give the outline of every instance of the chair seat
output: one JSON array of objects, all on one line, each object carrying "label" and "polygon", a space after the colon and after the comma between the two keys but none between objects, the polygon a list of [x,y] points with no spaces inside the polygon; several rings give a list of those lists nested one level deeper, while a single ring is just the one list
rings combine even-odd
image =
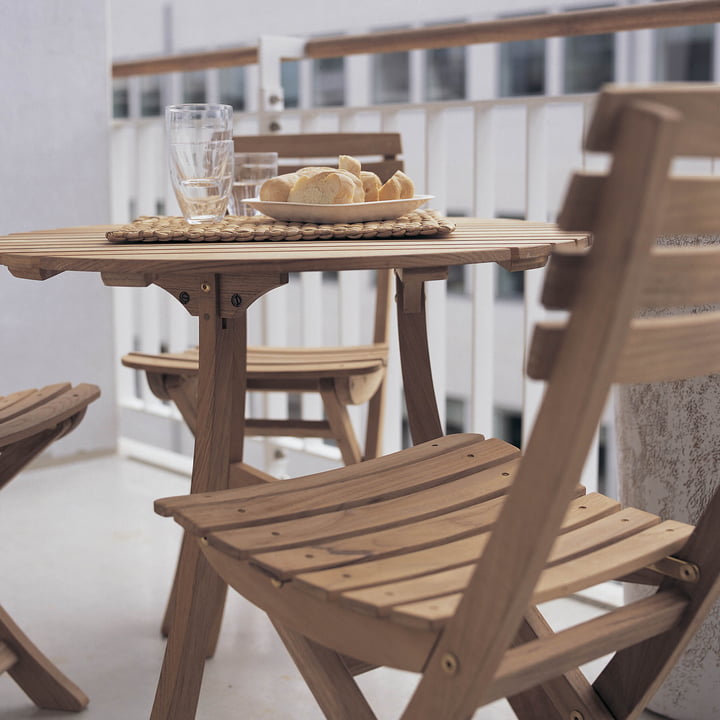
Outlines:
[{"label": "chair seat", "polygon": [[[453,615],[479,556],[501,511],[519,462],[520,451],[503,441],[467,434],[449,436],[355,466],[287,481],[277,485],[157,501],[156,511],[173,517],[190,532],[201,537],[206,554],[220,574],[241,593],[254,595],[250,599],[276,616],[273,595],[295,593],[304,610],[282,620],[320,643],[333,647],[330,617],[335,613],[355,616],[360,632],[370,634],[415,631],[426,640],[436,634]],[[617,501],[579,487],[531,600],[535,605],[648,567],[681,549],[694,528],[631,508],[623,509]],[[394,661],[406,669],[419,669],[423,662],[415,647],[407,654],[397,651]],[[387,663],[388,657],[372,656],[373,647],[364,661]]]},{"label": "chair seat", "polygon": [[[290,385],[329,378],[343,378],[372,374],[384,370],[387,362],[388,345],[379,343],[365,346],[325,347],[276,347],[248,346],[247,369],[249,386],[263,387],[262,382],[284,382]],[[198,351],[196,347],[179,353],[166,353],[159,355],[134,352],[124,356],[121,362],[127,367],[157,373],[179,375],[195,375],[198,371]]]},{"label": "chair seat", "polygon": [[95,386],[84,384],[73,387],[68,383],[59,383],[38,389],[28,389],[0,397],[0,448],[6,447],[13,443],[32,437],[43,431],[54,429],[63,422],[70,421],[62,434],[66,434],[81,420],[88,403],[98,397],[99,392]]},{"label": "chair seat", "polygon": [[[0,489],[53,442],[70,432],[84,417],[88,404],[99,397],[100,393],[98,386],[87,384],[58,383],[41,388],[19,391],[0,398]],[[0,605],[0,675],[7,671],[33,702],[40,708],[78,712],[88,704],[88,697],[54,665],[32,642]],[[3,552],[12,552],[13,547],[2,547]]]}]

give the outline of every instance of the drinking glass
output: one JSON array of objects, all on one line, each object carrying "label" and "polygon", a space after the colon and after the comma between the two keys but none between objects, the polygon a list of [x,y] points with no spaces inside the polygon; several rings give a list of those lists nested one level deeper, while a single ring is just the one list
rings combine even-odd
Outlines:
[{"label": "drinking glass", "polygon": [[233,111],[231,105],[209,104],[183,104],[166,107],[166,124],[170,175],[174,191],[183,216],[188,224],[201,224],[221,221],[226,212],[232,186],[233,172],[233,148],[232,133]]},{"label": "drinking glass", "polygon": [[251,152],[249,153],[234,153],[234,176],[232,192],[230,203],[230,212],[235,215],[251,216],[259,213],[243,201],[249,198],[256,198],[259,194],[260,187],[264,181],[278,175],[278,152]]}]

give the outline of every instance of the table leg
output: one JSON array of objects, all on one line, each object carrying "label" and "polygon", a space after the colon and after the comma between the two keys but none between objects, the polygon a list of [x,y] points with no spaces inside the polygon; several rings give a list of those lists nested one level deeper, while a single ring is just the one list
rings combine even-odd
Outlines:
[{"label": "table leg", "polygon": [[[191,493],[223,489],[228,486],[229,468],[231,463],[242,459],[245,402],[246,320],[244,312],[231,319],[220,317],[217,277],[202,283],[203,292],[199,308],[200,331],[198,393],[198,416]],[[150,720],[192,720],[195,716],[207,649],[215,647],[226,590],[225,584],[208,564],[201,552],[197,540],[184,540],[181,553],[174,601],[175,607],[162,668]]]},{"label": "table leg", "polygon": [[440,437],[444,434],[439,415],[432,376],[428,343],[425,307],[425,296],[424,287],[420,287],[420,301],[416,307],[405,309],[405,282],[397,276],[397,310],[399,343],[403,382],[410,431],[413,443],[417,444]]}]

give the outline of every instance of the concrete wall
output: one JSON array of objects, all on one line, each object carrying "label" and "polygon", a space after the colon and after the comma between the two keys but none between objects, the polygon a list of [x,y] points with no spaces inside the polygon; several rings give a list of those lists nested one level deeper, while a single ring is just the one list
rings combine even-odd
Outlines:
[{"label": "concrete wall", "polygon": [[[109,140],[110,134],[108,5],[100,0],[34,0],[30,2],[0,0],[0,86],[3,98],[0,175],[0,234],[38,229],[109,222]],[[52,457],[115,448],[116,424],[112,322],[112,294],[96,274],[69,273],[41,282],[16,279],[4,267],[0,269],[0,396],[22,388],[66,380],[97,383],[104,395],[90,407],[85,423],[51,449]]]}]

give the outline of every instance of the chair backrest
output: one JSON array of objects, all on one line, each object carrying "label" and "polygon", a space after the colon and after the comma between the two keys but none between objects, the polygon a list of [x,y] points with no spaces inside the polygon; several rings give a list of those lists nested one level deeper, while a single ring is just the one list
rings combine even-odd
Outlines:
[{"label": "chair backrest", "polygon": [[317,133],[290,135],[274,134],[251,136],[238,136],[234,138],[235,152],[277,152],[279,159],[279,173],[291,172],[308,165],[323,165],[336,166],[338,156],[342,154],[356,157],[361,161],[363,169],[375,172],[384,183],[395,171],[404,169],[404,163],[398,156],[403,152],[400,133],[379,133]]},{"label": "chair backrest", "polygon": [[[457,675],[451,683],[436,663],[434,692],[478,694],[492,677],[505,650],[510,646],[549,554],[578,481],[612,382],[651,382],[720,372],[720,312],[674,315],[670,317],[636,317],[641,308],[720,303],[720,248],[656,248],[656,237],[669,233],[720,233],[720,177],[678,178],[669,175],[674,156],[720,156],[720,86],[696,84],[629,88],[606,87],[601,94],[586,142],[586,150],[613,153],[611,168],[605,176],[578,172],[570,186],[559,223],[565,230],[592,230],[594,243],[589,251],[557,250],[548,269],[544,300],[550,307],[570,310],[566,323],[542,323],[535,331],[528,363],[529,375],[549,380],[536,422],[507,502],[458,609],[435,651],[438,658],[451,647],[463,656],[482,647],[482,661],[465,688],[459,688]],[[699,547],[720,539],[720,496],[716,494],[686,547]]]},{"label": "chair backrest", "polygon": [[[338,156],[342,154],[352,156],[360,160],[363,169],[375,172],[384,183],[395,171],[404,169],[404,162],[399,157],[403,150],[400,133],[378,132],[374,133],[334,133],[276,134],[237,136],[233,138],[235,152],[277,152],[279,160],[278,173],[288,173],[309,165],[320,165],[337,166]],[[387,344],[389,340],[389,316],[392,298],[391,271],[377,272],[373,343]]]}]

